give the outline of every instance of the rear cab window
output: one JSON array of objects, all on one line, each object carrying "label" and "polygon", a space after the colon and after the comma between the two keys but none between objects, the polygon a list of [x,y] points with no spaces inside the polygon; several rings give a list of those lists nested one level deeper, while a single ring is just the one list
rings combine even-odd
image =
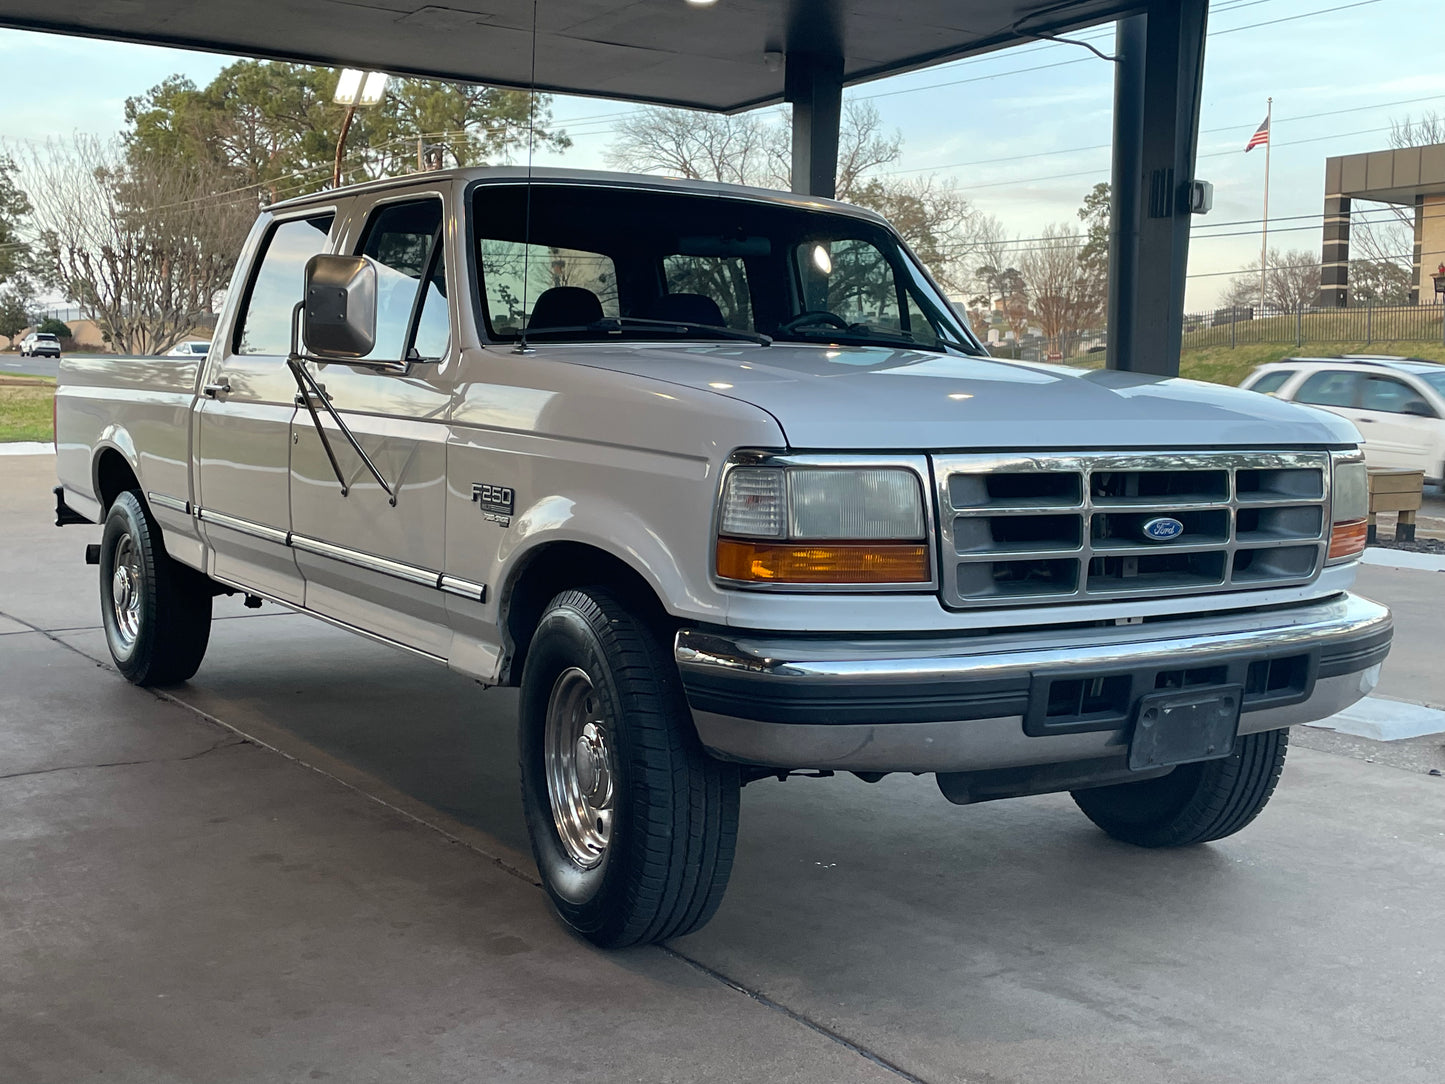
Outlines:
[{"label": "rear cab window", "polygon": [[538,296],[552,289],[570,287],[587,290],[597,297],[603,317],[619,316],[617,272],[613,259],[604,254],[571,247],[505,240],[484,235],[478,238],[478,258],[481,269],[489,331],[495,337],[514,337],[526,325]]},{"label": "rear cab window", "polygon": [[440,198],[430,196],[385,204],[372,211],[358,253],[373,259],[378,271],[378,297],[375,347],[363,360],[396,362],[437,361],[446,355],[450,345],[450,323],[445,275],[443,235],[444,208]]}]

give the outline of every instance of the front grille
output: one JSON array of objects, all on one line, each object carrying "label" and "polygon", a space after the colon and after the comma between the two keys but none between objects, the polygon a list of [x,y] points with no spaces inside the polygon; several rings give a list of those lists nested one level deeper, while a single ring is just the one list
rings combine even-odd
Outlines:
[{"label": "front grille", "polygon": [[[1070,453],[1041,456],[1001,453],[936,457],[934,466],[940,512],[944,601],[954,609],[1206,593],[1307,583],[1318,574],[1328,547],[1328,453],[1223,452],[1219,453]],[[1183,531],[1168,541],[1150,541],[1144,526],[1162,517],[1179,521]]]}]

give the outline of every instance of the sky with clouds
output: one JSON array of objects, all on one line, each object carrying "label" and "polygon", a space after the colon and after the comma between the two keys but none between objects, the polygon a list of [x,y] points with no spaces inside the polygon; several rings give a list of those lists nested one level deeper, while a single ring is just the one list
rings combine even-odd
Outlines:
[{"label": "sky with clouds", "polygon": [[[1391,121],[1445,107],[1445,13],[1430,0],[1214,0],[1210,14],[1198,175],[1215,183],[1214,210],[1195,224],[1186,307],[1209,308],[1233,271],[1258,257],[1265,154],[1242,150],[1275,98],[1270,201],[1271,247],[1319,250],[1325,157],[1387,147]],[[1015,237],[1035,237],[1048,222],[1072,221],[1086,191],[1109,174],[1113,65],[1076,46],[1038,42],[852,88],[848,97],[870,100],[904,139],[904,158],[889,169],[952,180],[980,211],[997,216]],[[179,72],[203,85],[232,59],[208,54],[1,30],[0,143],[28,143],[78,130],[105,134],[122,128],[124,100]],[[623,104],[594,99],[557,98],[553,117],[576,141],[554,164],[600,168]],[[1113,26],[1100,26],[1077,34],[1107,52],[1113,45]]]}]

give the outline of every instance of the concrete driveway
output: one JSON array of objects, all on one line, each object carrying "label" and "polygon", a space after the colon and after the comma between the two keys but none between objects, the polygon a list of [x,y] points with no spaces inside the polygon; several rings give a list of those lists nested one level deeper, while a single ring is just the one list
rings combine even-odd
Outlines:
[{"label": "concrete driveway", "polygon": [[[769,781],[746,787],[737,868],[721,912],[706,930],[664,948],[603,955],[562,932],[535,886],[515,791],[514,697],[284,611],[221,604],[207,661],[191,684],[159,694],[132,689],[109,669],[97,624],[94,573],[80,558],[96,529],[49,527],[50,456],[0,458],[0,1017],[0,1080],[684,1081],[1257,1082],[1435,1084],[1445,1078],[1445,923],[1445,780],[1425,773],[1444,759],[1438,735],[1392,744],[1303,729],[1271,807],[1240,836],[1186,852],[1150,853],[1110,842],[1060,796],[954,808],[926,777]],[[1441,702],[1433,639],[1445,588],[1441,573],[1367,568],[1365,592],[1401,603],[1402,639],[1380,692],[1406,701]]]}]

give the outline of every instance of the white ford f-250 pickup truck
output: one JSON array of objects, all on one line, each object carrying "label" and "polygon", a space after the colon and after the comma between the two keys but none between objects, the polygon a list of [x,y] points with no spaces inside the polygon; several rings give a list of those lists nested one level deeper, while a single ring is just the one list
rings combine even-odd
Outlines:
[{"label": "white ford f-250 pickup truck", "polygon": [[700,927],[719,906],[733,859],[741,784],[796,769],[930,773],[954,803],[1066,790],[1104,832],[1146,847],[1194,844],[1238,832],[1266,804],[1284,762],[1288,726],[1333,714],[1372,690],[1392,638],[1389,611],[1349,593],[1365,538],[1366,478],[1357,432],[1341,418],[1236,389],[1114,371],[1085,371],[991,360],[890,226],[872,213],[822,200],[713,184],[568,172],[476,169],[425,174],[304,197],[266,210],[246,243],[208,357],[114,360],[77,354],[63,362],[57,405],[59,519],[104,523],[98,559],[104,626],[117,669],[140,685],[183,682],[202,664],[214,594],[229,591],[285,604],[494,684],[520,685],[521,788],[537,864],[557,912],[583,935],[607,947],[664,939]]}]

